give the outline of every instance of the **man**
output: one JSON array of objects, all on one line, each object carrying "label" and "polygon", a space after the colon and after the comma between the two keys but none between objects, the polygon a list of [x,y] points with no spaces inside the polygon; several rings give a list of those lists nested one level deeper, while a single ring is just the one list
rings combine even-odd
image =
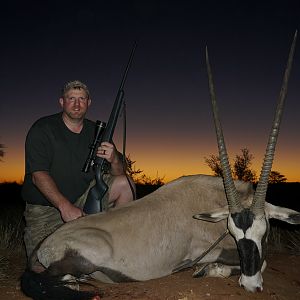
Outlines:
[{"label": "man", "polygon": [[[88,108],[91,103],[90,93],[86,85],[77,80],[66,84],[63,89],[59,102],[63,112],[39,119],[30,129],[26,138],[25,149],[25,177],[22,192],[23,198],[26,202],[25,217],[26,224],[24,238],[28,259],[38,243],[64,223],[68,222],[83,216],[83,207],[90,184],[94,177],[92,170],[87,173],[81,172],[89,151],[89,146],[94,139],[95,123],[85,118]],[[109,189],[105,196],[109,204],[117,206],[132,200],[133,196],[124,171],[122,157],[113,144],[104,141],[97,150],[97,156],[104,158],[109,162],[110,166],[109,174],[104,177]]]}]

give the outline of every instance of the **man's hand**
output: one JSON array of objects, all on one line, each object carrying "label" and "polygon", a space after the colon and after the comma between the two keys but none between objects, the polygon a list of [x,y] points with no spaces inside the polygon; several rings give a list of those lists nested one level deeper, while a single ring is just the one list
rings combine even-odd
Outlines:
[{"label": "man's hand", "polygon": [[105,159],[111,164],[111,168],[110,173],[113,175],[123,175],[124,173],[124,169],[123,164],[122,157],[121,153],[118,152],[114,144],[107,142],[102,142],[100,146],[98,147],[97,152],[97,156],[98,156]]},{"label": "man's hand", "polygon": [[60,212],[62,218],[64,222],[68,222],[78,218],[84,216],[84,212],[79,208],[75,206],[71,203],[67,201],[67,202],[62,203],[58,208]]},{"label": "man's hand", "polygon": [[118,163],[119,159],[119,154],[114,145],[108,142],[102,142],[100,146],[98,147],[97,152],[97,156],[101,157],[105,159],[110,163]]}]

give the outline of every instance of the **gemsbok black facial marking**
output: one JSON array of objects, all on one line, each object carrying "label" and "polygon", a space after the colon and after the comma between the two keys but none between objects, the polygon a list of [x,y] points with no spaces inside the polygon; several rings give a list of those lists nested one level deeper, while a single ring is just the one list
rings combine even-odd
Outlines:
[{"label": "gemsbok black facial marking", "polygon": [[252,240],[245,238],[241,239],[237,241],[237,246],[240,257],[241,272],[247,276],[251,276],[255,275],[259,270],[260,272],[261,261],[260,254],[257,246],[255,242]]},{"label": "gemsbok black facial marking", "polygon": [[245,209],[239,213],[235,213],[231,214],[231,217],[236,227],[242,230],[243,230],[244,234],[252,225],[255,217],[254,213],[249,209]]}]

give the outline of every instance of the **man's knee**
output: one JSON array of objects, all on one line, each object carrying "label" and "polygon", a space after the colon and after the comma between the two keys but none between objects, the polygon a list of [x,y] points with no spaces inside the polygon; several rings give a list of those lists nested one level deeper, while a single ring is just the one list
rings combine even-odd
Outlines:
[{"label": "man's knee", "polygon": [[116,205],[132,201],[135,197],[135,185],[132,179],[131,178],[124,175],[119,175],[121,176],[115,176],[114,180],[111,187],[109,201],[115,201]]},{"label": "man's knee", "polygon": [[124,175],[118,175],[120,176],[116,176],[113,183],[113,187],[115,184],[115,188],[122,190],[130,189],[129,183],[130,184],[131,184],[134,189],[135,187],[135,185],[131,178]]}]

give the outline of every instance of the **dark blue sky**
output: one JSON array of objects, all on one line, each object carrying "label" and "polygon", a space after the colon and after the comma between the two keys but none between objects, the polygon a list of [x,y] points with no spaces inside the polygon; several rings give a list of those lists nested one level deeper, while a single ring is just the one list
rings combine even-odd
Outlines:
[{"label": "dark blue sky", "polygon": [[[8,1],[1,4],[0,17],[1,49],[1,67],[0,142],[6,145],[5,162],[1,163],[0,180],[21,179],[24,167],[23,148],[26,132],[34,121],[39,117],[57,112],[59,108],[57,102],[61,87],[66,81],[78,79],[89,85],[93,102],[88,116],[92,119],[107,120],[134,40],[139,41],[134,62],[129,74],[125,89],[127,107],[128,131],[127,149],[139,168],[154,177],[156,173],[167,178],[193,173],[210,173],[204,162],[204,157],[217,152],[210,107],[205,61],[205,46],[208,45],[227,147],[231,155],[235,155],[243,147],[248,147],[255,157],[255,168],[259,169],[281,84],[289,49],[295,30],[299,29],[300,11],[299,1],[212,1],[208,4],[201,1],[87,1]],[[274,168],[284,174],[291,180],[300,180],[299,104],[300,58],[297,46]],[[118,131],[115,140],[119,144]]]}]

